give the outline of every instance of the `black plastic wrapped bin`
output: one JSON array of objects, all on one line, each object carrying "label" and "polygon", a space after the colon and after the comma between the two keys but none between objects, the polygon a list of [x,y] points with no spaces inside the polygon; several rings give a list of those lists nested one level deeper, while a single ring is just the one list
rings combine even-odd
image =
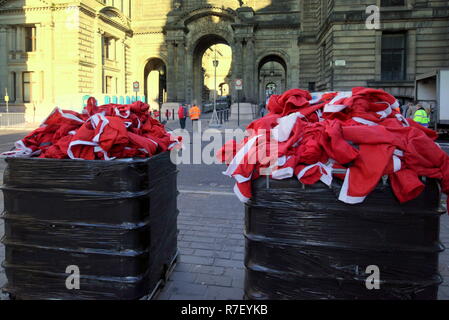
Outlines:
[{"label": "black plastic wrapped bin", "polygon": [[[4,175],[4,205],[5,235],[2,241],[5,246],[5,260],[3,264],[8,281],[4,291],[19,299],[139,299],[150,294],[165,275],[167,269],[177,255],[177,168],[170,160],[169,152],[147,159],[103,161],[91,161],[36,159],[6,159],[7,165]],[[80,269],[80,290],[67,290],[65,283],[67,278],[66,267],[74,264]]]},{"label": "black plastic wrapped bin", "polygon": [[[440,202],[440,192],[437,180],[427,180],[425,192],[418,198],[405,204],[399,204],[388,184],[381,184],[361,205],[349,205],[336,200],[342,184],[335,180],[330,188],[321,183],[304,187],[295,179],[279,181],[270,180],[268,189],[265,179],[259,179],[253,183],[253,197],[246,207],[246,258],[245,298],[257,300],[274,299],[305,300],[314,299],[411,299],[430,300],[437,299],[438,289],[442,279],[438,272],[438,255],[444,248],[439,240],[440,216],[438,210]],[[378,266],[380,273],[380,289],[367,290],[366,281],[371,274],[366,272],[368,266]]]}]

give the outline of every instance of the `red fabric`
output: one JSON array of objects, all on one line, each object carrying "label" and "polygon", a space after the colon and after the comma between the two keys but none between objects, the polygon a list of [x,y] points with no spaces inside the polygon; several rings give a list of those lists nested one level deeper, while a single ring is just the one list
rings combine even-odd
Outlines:
[{"label": "red fabric", "polygon": [[[416,123],[412,120],[403,118],[395,109],[399,104],[394,97],[381,90],[358,87],[349,92],[323,94],[310,103],[311,97],[307,91],[298,89],[290,90],[281,95],[273,95],[268,102],[268,115],[251,123],[247,129],[249,135],[239,145],[234,141],[227,142],[216,156],[229,166],[225,174],[236,179],[236,193],[243,202],[251,198],[251,181],[258,177],[269,167],[274,179],[285,179],[296,175],[302,183],[313,184],[320,180],[328,184],[333,177],[345,180],[339,198],[346,203],[361,203],[385,176],[389,177],[393,191],[399,202],[406,202],[419,196],[425,187],[419,178],[423,176],[440,180],[443,192],[449,194],[449,157],[435,142],[437,133]],[[345,175],[338,172],[332,173],[332,169],[346,169]]]},{"label": "red fabric", "polygon": [[38,156],[42,158],[100,160],[110,160],[115,158],[148,157],[168,150],[181,142],[180,137],[172,137],[161,123],[150,116],[148,105],[140,101],[127,105],[110,104],[98,106],[96,100],[92,97],[88,99],[87,104],[82,113],[56,108],[38,128],[16,143],[16,150],[3,154],[3,156],[10,156],[25,157]]}]

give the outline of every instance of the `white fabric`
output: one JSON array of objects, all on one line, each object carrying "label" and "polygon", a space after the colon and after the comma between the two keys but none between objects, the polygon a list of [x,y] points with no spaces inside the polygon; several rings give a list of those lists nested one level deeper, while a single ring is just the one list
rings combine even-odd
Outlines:
[{"label": "white fabric", "polygon": [[338,101],[344,98],[348,98],[352,97],[352,92],[350,91],[340,91],[342,92],[338,92],[336,96],[328,103],[331,105],[332,105]]},{"label": "white fabric", "polygon": [[294,169],[290,167],[285,167],[287,168],[284,168],[273,171],[272,176],[273,179],[278,180],[282,180],[287,179],[293,177],[294,173]]},{"label": "white fabric", "polygon": [[376,102],[376,104],[386,104],[387,106],[387,108],[385,110],[377,112],[377,114],[381,116],[381,119],[384,119],[388,117],[393,111],[393,110],[387,102]]},{"label": "white fabric", "polygon": [[93,126],[94,129],[96,129],[101,122],[101,125],[98,134],[93,138],[93,142],[94,142],[98,143],[100,139],[101,134],[104,132],[104,128],[109,124],[109,120],[102,114],[95,114],[95,115],[91,117],[91,122]]},{"label": "white fabric", "polygon": [[370,126],[374,126],[378,125],[378,124],[369,120],[367,120],[363,118],[357,117],[353,117],[352,119],[357,122],[363,124]]},{"label": "white fabric", "polygon": [[351,169],[347,169],[346,175],[342,187],[341,192],[340,190],[339,200],[345,203],[352,204],[356,204],[361,203],[367,198],[365,197],[353,197],[348,195],[349,188],[350,170]]},{"label": "white fabric", "polygon": [[125,119],[130,117],[131,111],[129,110],[126,111],[125,115],[123,115],[121,114],[119,109],[117,108],[115,108],[115,112],[118,117],[125,118]]},{"label": "white fabric", "polygon": [[397,118],[399,122],[401,122],[404,127],[409,127],[410,125],[407,119],[401,114],[396,114],[396,118]]},{"label": "white fabric", "polygon": [[272,135],[275,140],[280,142],[284,142],[288,140],[291,134],[293,128],[296,123],[298,118],[304,118],[304,117],[300,112],[296,112],[282,118],[278,119],[278,125],[273,129],[272,130]]},{"label": "white fabric", "polygon": [[240,191],[237,184],[235,184],[234,188],[234,192],[240,201],[244,203],[247,203],[250,199],[244,196]]},{"label": "white fabric", "polygon": [[320,181],[321,181],[327,185],[330,186],[332,183],[333,178],[332,173],[333,169],[332,168],[332,162],[326,165],[320,162],[317,163],[306,167],[304,169],[299,172],[297,176],[298,180],[299,180],[311,169],[317,166],[319,166],[322,174]]},{"label": "white fabric", "polygon": [[326,104],[324,108],[324,113],[328,113],[339,112],[348,107],[344,105],[335,105],[328,103],[330,104]]},{"label": "white fabric", "polygon": [[241,175],[234,175],[235,180],[239,183],[247,182],[247,181],[251,180],[252,176],[252,174],[247,177],[245,177]]},{"label": "white fabric", "polygon": [[227,169],[223,174],[231,177],[245,156],[251,149],[258,139],[264,135],[259,135],[250,139],[239,151],[233,159],[229,165]]},{"label": "white fabric", "polygon": [[401,170],[402,166],[402,165],[401,161],[399,157],[395,155],[393,155],[394,172],[397,172]]}]

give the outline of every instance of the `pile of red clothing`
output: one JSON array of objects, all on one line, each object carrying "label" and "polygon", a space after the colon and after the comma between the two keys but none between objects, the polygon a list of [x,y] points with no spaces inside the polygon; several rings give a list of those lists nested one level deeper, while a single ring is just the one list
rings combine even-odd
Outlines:
[{"label": "pile of red clothing", "polygon": [[304,184],[313,184],[321,181],[329,186],[335,177],[343,180],[339,200],[351,204],[362,203],[383,177],[388,177],[395,195],[402,204],[418,196],[425,188],[422,177],[440,179],[443,192],[449,193],[449,156],[436,144],[437,133],[409,119],[405,119],[396,109],[399,105],[396,99],[385,91],[358,87],[349,92],[337,92],[327,93],[313,99],[309,92],[298,89],[290,90],[281,95],[275,95],[270,98],[268,105],[269,114],[251,123],[247,129],[248,135],[239,145],[234,141],[227,142],[216,156],[229,166],[224,174],[233,177],[236,181],[235,192],[241,201],[246,202],[251,198],[251,181],[263,175],[269,175],[274,179],[286,179],[294,177]]},{"label": "pile of red clothing", "polygon": [[15,144],[16,149],[2,154],[3,157],[33,157],[62,159],[111,160],[119,158],[149,157],[171,149],[180,143],[180,138],[174,137],[166,131],[163,125],[149,115],[149,105],[139,101],[129,105],[122,105],[112,104],[97,106],[95,98],[90,98],[82,113],[56,108],[43,123],[40,127]]}]

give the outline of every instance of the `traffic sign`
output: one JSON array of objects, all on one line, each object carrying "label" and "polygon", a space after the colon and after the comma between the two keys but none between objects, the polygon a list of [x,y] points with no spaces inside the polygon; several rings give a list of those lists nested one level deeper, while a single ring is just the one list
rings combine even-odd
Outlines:
[{"label": "traffic sign", "polygon": [[5,102],[9,102],[9,97],[7,94],[4,98]]},{"label": "traffic sign", "polygon": [[134,92],[139,92],[140,90],[140,83],[137,81],[136,80],[133,84],[133,88]]},{"label": "traffic sign", "polygon": [[236,79],[235,82],[235,89],[238,90],[243,90],[243,80],[241,79]]}]

